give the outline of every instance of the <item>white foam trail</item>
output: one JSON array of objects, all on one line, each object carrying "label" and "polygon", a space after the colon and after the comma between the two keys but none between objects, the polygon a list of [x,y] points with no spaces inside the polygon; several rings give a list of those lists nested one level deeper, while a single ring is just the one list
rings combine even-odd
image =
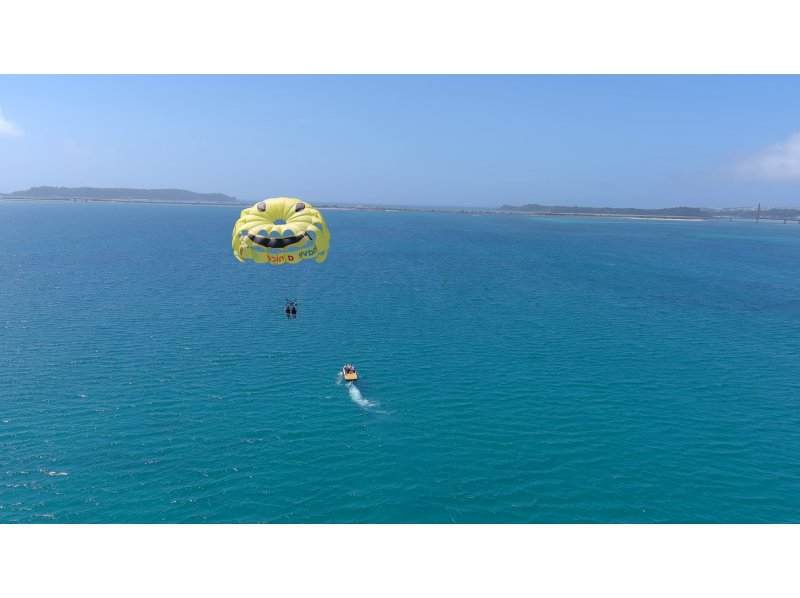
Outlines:
[{"label": "white foam trail", "polygon": [[363,396],[357,386],[353,383],[348,383],[347,387],[351,400],[363,408],[368,408],[376,406],[376,404],[363,397]]}]

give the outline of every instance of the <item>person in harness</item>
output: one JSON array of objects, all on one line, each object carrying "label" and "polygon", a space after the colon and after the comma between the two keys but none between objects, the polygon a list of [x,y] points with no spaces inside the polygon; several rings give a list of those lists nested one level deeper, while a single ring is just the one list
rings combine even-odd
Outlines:
[{"label": "person in harness", "polygon": [[285,312],[288,319],[297,318],[297,299],[292,300],[286,299],[286,303]]}]

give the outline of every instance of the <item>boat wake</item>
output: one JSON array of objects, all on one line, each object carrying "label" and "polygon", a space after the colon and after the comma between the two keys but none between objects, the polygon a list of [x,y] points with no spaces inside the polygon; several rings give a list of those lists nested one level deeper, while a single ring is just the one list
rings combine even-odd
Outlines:
[{"label": "boat wake", "polygon": [[379,402],[372,401],[364,397],[359,389],[354,382],[345,382],[342,371],[337,374],[337,385],[345,385],[351,400],[363,409],[372,409],[379,406]]},{"label": "boat wake", "polygon": [[377,406],[377,403],[371,401],[365,398],[361,393],[357,386],[353,383],[346,384],[348,392],[352,401],[361,407],[365,409],[375,407]]}]

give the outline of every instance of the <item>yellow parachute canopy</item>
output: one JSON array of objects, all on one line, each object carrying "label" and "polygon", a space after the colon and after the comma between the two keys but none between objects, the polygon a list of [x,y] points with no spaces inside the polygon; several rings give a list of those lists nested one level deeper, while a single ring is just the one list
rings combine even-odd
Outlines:
[{"label": "yellow parachute canopy", "polygon": [[307,203],[297,199],[281,197],[264,200],[247,209],[243,210],[233,229],[232,246],[235,257],[242,262],[247,260],[274,265],[294,264],[309,259],[314,259],[320,263],[326,260],[330,243],[330,232],[320,212]]}]

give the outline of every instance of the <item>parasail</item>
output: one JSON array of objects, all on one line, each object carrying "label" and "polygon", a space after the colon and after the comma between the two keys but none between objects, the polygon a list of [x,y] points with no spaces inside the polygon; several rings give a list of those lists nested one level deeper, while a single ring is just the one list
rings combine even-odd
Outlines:
[{"label": "parasail", "polygon": [[304,260],[313,259],[320,263],[326,261],[330,242],[330,233],[321,213],[309,204],[297,199],[281,197],[264,200],[247,209],[243,210],[233,229],[232,246],[235,257],[242,262],[247,260],[274,265],[297,264]]}]

